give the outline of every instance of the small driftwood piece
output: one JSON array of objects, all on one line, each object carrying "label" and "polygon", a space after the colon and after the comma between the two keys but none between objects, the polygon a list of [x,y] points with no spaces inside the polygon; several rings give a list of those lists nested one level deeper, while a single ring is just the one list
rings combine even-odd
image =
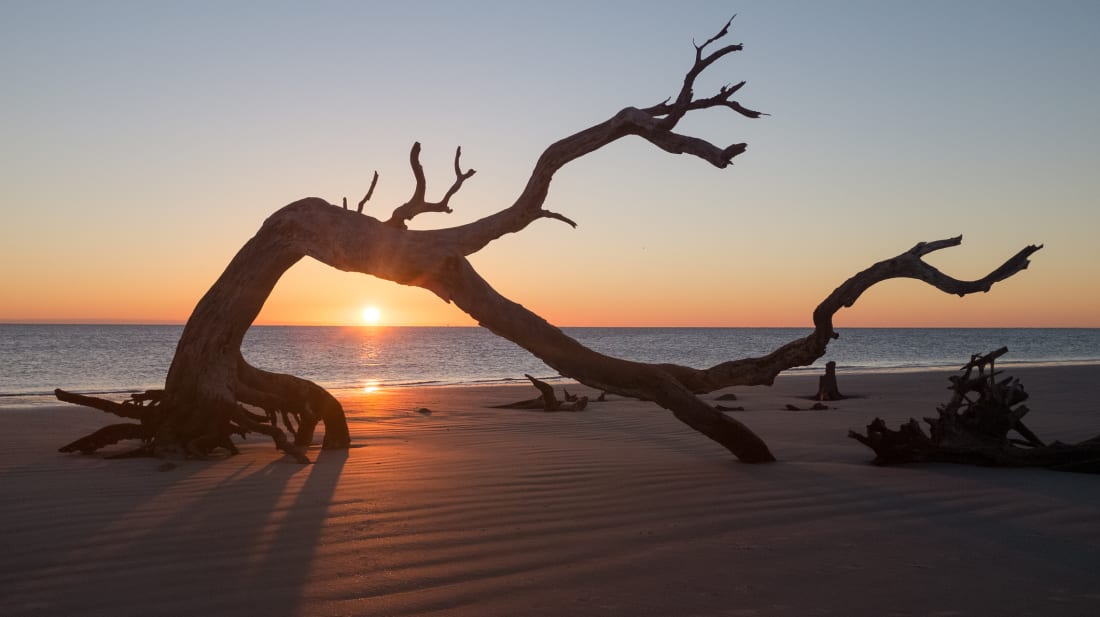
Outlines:
[{"label": "small driftwood piece", "polygon": [[536,398],[523,400],[507,404],[494,406],[494,408],[509,409],[534,409],[548,412],[563,411],[581,411],[586,408],[589,400],[587,396],[570,395],[563,387],[564,401],[559,401],[550,385],[528,374],[523,375],[539,390],[540,396]]},{"label": "small driftwood piece", "polygon": [[819,402],[807,408],[802,408],[792,404],[786,404],[784,409],[790,411],[817,411],[828,410],[829,407]]},{"label": "small driftwood piece", "polygon": [[930,430],[928,435],[914,418],[894,430],[889,429],[880,417],[866,427],[866,434],[850,431],[849,436],[872,449],[877,456],[872,462],[878,466],[919,462],[942,462],[990,466],[1043,467],[1061,471],[1100,473],[1100,436],[1075,444],[1045,443],[1022,422],[1029,409],[1022,403],[1029,397],[1017,378],[996,379],[1002,372],[995,370],[995,360],[1009,351],[1005,346],[985,355],[975,355],[961,368],[962,374],[949,377],[953,394],[949,402],[938,407],[938,418],[924,418]]},{"label": "small driftwood piece", "polygon": [[836,376],[836,364],[833,360],[826,363],[825,374],[819,378],[819,389],[813,400],[820,401],[835,401],[847,398],[839,392]]}]

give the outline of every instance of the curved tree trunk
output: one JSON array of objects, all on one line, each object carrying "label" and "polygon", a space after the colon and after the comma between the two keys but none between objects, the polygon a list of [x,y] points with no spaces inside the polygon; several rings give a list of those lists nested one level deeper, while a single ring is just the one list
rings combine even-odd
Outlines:
[{"label": "curved tree trunk", "polygon": [[[747,147],[741,143],[720,148],[702,139],[673,132],[678,121],[690,111],[721,106],[753,119],[762,116],[731,99],[745,82],[725,87],[706,99],[693,98],[694,79],[715,61],[742,48],[731,44],[705,54],[706,48],[727,34],[729,23],[715,36],[696,48],[695,59],[676,98],[647,108],[626,107],[611,118],[550,145],[539,158],[524,189],[511,206],[475,222],[440,230],[408,230],[406,223],[422,212],[450,212],[449,200],[475,171],[460,169],[460,149],[454,156],[454,181],[439,202],[426,202],[426,183],[416,143],[409,154],[416,185],[412,197],[383,222],[361,212],[377,181],[377,174],[356,212],[311,197],[288,205],[269,217],[255,236],[245,244],[195,308],[181,337],[161,395],[124,404],[102,401],[92,406],[111,411],[121,408],[140,419],[142,430],[114,429],[104,437],[144,435],[141,453],[204,456],[219,448],[235,452],[231,435],[257,432],[270,436],[278,447],[303,462],[317,422],[325,423],[324,448],[348,447],[349,434],[341,405],[324,389],[304,379],[267,372],[248,365],[240,353],[243,337],[283,273],[305,255],[342,270],[362,273],[431,290],[445,301],[454,303],[489,330],[522,346],[565,376],[607,392],[653,401],[748,463],[775,460],[767,445],[744,424],[723,414],[695,395],[734,385],[771,384],[780,371],[814,362],[836,336],[831,317],[879,281],[900,277],[920,279],[943,291],[960,295],[981,291],[1025,268],[1037,246],[1027,247],[981,280],[966,282],[950,278],[922,261],[924,254],[961,243],[961,237],[921,244],[848,279],[822,302],[814,312],[814,332],[763,357],[729,361],[707,369],[626,361],[591,351],[534,313],[498,294],[474,269],[466,258],[502,235],[517,232],[538,219],[549,218],[575,225],[569,218],[542,208],[554,174],[563,166],[625,136],[635,135],[668,152],[692,155],[723,169]],[[261,408],[266,414],[251,413],[244,405]]]}]

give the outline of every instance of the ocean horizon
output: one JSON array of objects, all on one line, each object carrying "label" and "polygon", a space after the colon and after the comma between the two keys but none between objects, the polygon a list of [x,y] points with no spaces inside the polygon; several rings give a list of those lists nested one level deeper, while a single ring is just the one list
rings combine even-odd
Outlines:
[{"label": "ocean horizon", "polygon": [[[505,383],[523,381],[525,372],[550,381],[559,378],[555,371],[515,344],[476,326],[252,326],[241,348],[248,362],[266,370],[292,374],[312,380],[334,392],[390,387]],[[161,387],[183,326],[142,324],[28,324],[0,324],[0,407],[32,406],[56,403],[54,388],[121,399],[131,392]],[[830,344],[828,353],[811,366],[791,369],[793,373],[822,370],[826,361],[836,361],[840,372],[876,372],[957,368],[973,355],[1006,346],[1010,349],[1000,364],[1100,363],[1100,328],[838,328],[841,337]],[[786,343],[809,333],[811,328],[611,327],[566,327],[561,330],[598,352],[636,361],[677,363],[702,368],[733,359],[763,355]]]}]

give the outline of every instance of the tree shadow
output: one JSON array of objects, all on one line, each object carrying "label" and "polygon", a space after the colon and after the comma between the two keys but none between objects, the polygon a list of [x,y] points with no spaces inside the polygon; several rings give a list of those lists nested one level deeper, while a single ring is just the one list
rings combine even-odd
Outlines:
[{"label": "tree shadow", "polygon": [[[81,505],[67,502],[64,494],[41,507],[42,519],[33,523],[39,542],[20,552],[38,557],[28,564],[9,554],[0,558],[0,568],[15,575],[0,577],[0,587],[13,614],[38,615],[68,614],[117,615],[141,606],[156,614],[262,614],[274,617],[299,614],[330,506],[349,454],[346,450],[320,451],[313,465],[299,465],[286,458],[261,463],[247,451],[243,456],[220,461],[189,461],[164,474],[135,466],[134,482],[96,485],[113,493],[90,498],[90,517]],[[51,527],[65,528],[65,542],[49,541]],[[152,473],[162,482],[154,482],[146,475]],[[104,475],[91,469],[89,475]]]}]

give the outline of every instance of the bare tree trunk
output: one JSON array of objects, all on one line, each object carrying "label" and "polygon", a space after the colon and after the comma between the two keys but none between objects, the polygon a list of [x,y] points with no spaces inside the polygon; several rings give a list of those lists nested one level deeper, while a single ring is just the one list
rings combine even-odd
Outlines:
[{"label": "bare tree trunk", "polygon": [[[151,402],[132,402],[142,427],[140,453],[206,456],[218,449],[235,452],[231,435],[255,432],[268,435],[279,448],[302,462],[318,421],[325,423],[324,448],[346,448],[350,440],[342,406],[326,390],[304,379],[267,372],[249,365],[240,353],[242,339],[282,274],[305,255],[344,271],[366,273],[398,283],[422,287],[457,305],[489,330],[520,345],[564,375],[601,390],[655,402],[747,463],[775,460],[766,444],[744,424],[722,413],[695,395],[734,385],[771,384],[780,371],[814,362],[836,336],[831,317],[842,307],[851,306],[866,289],[880,281],[903,276],[922,280],[945,292],[961,295],[985,290],[1025,268],[1037,246],[1027,247],[981,280],[967,282],[950,278],[922,261],[924,254],[961,243],[961,237],[921,244],[848,279],[815,309],[813,333],[762,357],[733,360],[704,370],[670,364],[646,364],[610,357],[588,349],[534,313],[498,294],[474,269],[466,258],[504,234],[518,232],[537,219],[554,219],[576,226],[569,217],[542,208],[554,174],[567,164],[621,138],[635,135],[668,152],[692,155],[723,169],[747,148],[742,142],[721,148],[702,139],[673,132],[680,119],[693,110],[721,107],[753,119],[762,115],[731,99],[745,82],[723,87],[713,96],[696,100],[692,94],[696,77],[717,60],[742,48],[731,44],[708,53],[706,49],[728,33],[729,25],[695,49],[695,59],[676,98],[642,109],[627,107],[607,120],[550,145],[539,158],[523,191],[511,206],[482,219],[452,228],[424,231],[407,229],[407,222],[422,212],[450,212],[450,200],[475,171],[460,169],[461,149],[455,151],[453,183],[439,202],[426,202],[426,182],[416,142],[409,155],[415,182],[412,198],[396,208],[386,223],[361,212],[377,182],[377,173],[356,212],[313,197],[301,200],[276,211],[241,249],[196,307],[183,331],[161,396]],[[256,414],[244,405],[264,410]]]}]

